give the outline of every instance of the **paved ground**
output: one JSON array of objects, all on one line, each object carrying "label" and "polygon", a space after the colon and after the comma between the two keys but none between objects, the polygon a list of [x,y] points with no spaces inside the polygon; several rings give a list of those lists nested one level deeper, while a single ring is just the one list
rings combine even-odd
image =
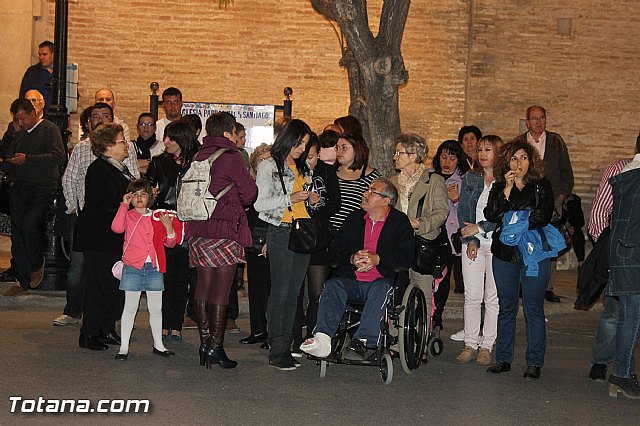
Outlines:
[{"label": "paved ground", "polygon": [[[571,310],[572,300],[567,298],[560,306],[548,304],[548,347],[545,367],[540,381],[525,381],[521,374],[525,370],[523,320],[519,321],[516,354],[512,372],[494,377],[475,364],[460,366],[454,361],[463,344],[446,339],[444,353],[410,375],[404,374],[398,361],[394,361],[394,380],[389,386],[383,385],[377,368],[330,365],[325,380],[318,377],[319,367],[305,359],[301,368],[292,372],[281,372],[268,366],[266,352],[255,346],[242,346],[236,341],[246,334],[227,335],[227,353],[241,364],[235,370],[226,370],[216,367],[210,371],[198,366],[197,353],[198,338],[196,330],[184,330],[184,342],[170,346],[176,353],[176,358],[164,359],[151,354],[152,343],[146,310],[138,314],[128,362],[116,362],[113,358],[117,348],[97,353],[79,349],[77,345],[79,326],[51,327],[51,320],[60,314],[63,298],[60,294],[34,294],[15,298],[0,298],[2,379],[0,386],[0,424],[168,424],[216,424],[315,425],[388,423],[393,424],[436,424],[539,425],[600,424],[613,425],[636,424],[640,411],[640,402],[607,397],[607,384],[591,382],[587,376],[591,345],[600,307],[586,313]],[[101,399],[150,399],[152,412],[145,414],[12,414],[10,396],[20,396],[25,399],[89,399],[95,403]],[[445,323],[446,336],[462,327],[462,320],[449,318]],[[243,331],[248,330],[248,317],[244,313],[237,322]],[[451,306],[459,305],[461,296],[452,294]],[[571,280],[570,274],[564,277],[566,292]]]}]

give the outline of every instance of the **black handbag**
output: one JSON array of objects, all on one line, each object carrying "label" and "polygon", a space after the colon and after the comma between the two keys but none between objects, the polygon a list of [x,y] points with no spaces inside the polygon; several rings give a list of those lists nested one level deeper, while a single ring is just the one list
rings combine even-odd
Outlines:
[{"label": "black handbag", "polygon": [[[292,208],[287,206],[292,218],[292,225],[289,240],[288,248],[292,251],[304,254],[311,254],[325,247],[330,243],[332,234],[329,230],[327,222],[323,221],[316,217],[306,218],[293,218]],[[278,168],[279,175],[284,194],[287,194],[282,175],[282,171]]]},{"label": "black handbag", "polygon": [[[444,267],[451,261],[452,253],[450,243],[447,235],[446,226],[443,224],[440,229],[440,233],[435,239],[431,240],[425,238],[419,235],[415,234],[415,256],[412,268],[417,273],[424,275],[431,275],[435,278],[441,278]],[[418,218],[422,216],[422,209],[425,198],[424,196],[418,201],[417,216]]]}]

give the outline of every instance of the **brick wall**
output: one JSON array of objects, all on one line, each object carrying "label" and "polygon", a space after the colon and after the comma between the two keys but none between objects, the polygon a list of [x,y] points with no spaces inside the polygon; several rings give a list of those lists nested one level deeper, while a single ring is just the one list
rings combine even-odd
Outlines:
[{"label": "brick wall", "polygon": [[[409,84],[400,91],[402,128],[428,136],[432,154],[440,141],[455,137],[462,124],[478,124],[485,133],[496,133],[508,139],[516,135],[527,105],[539,103],[548,109],[548,127],[560,133],[568,143],[576,176],[576,191],[589,205],[603,167],[619,157],[630,155],[638,129],[639,91],[636,69],[640,55],[640,11],[635,0],[620,0],[603,3],[595,0],[576,0],[559,5],[540,0],[453,0],[412,2],[403,42],[403,53],[410,76]],[[69,59],[80,64],[80,107],[89,106],[97,89],[106,85],[116,92],[117,111],[131,126],[139,113],[148,109],[149,82],[158,81],[162,89],[175,84],[189,100],[249,103],[281,103],[284,86],[294,87],[294,114],[318,129],[348,110],[348,89],[345,71],[339,68],[340,48],[330,24],[314,11],[307,0],[237,1],[227,9],[218,9],[216,0],[192,0],[143,2],[139,0],[121,0],[108,7],[96,0],[79,0],[69,4]],[[36,26],[37,36],[53,37],[53,0],[44,0],[43,17]],[[573,18],[572,36],[560,36],[556,33],[557,18]],[[382,0],[368,1],[372,22],[377,18]]]}]

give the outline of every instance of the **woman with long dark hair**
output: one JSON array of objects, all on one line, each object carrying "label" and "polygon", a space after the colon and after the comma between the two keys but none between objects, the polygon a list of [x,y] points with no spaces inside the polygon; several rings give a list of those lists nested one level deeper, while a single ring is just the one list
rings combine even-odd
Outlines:
[{"label": "woman with long dark hair", "polygon": [[[310,215],[326,222],[326,229],[329,229],[328,219],[340,208],[340,193],[335,168],[325,163],[319,159],[321,143],[317,135],[312,134],[305,152],[306,163],[311,172],[311,192],[319,195],[318,199],[310,197],[307,201],[307,209]],[[304,285],[302,288],[298,300],[294,333],[293,356],[301,356],[302,352],[299,348],[305,339],[312,337],[316,323],[319,299],[324,283],[328,279],[330,271],[329,261],[328,245],[312,253],[307,271],[308,306],[305,313],[303,304],[304,296]],[[302,328],[306,324],[306,336],[302,336]]]},{"label": "woman with long dark hair", "polygon": [[[147,171],[147,177],[153,187],[157,192],[153,209],[176,210],[177,195],[176,188],[179,179],[189,167],[192,159],[200,148],[191,124],[187,119],[183,118],[169,123],[165,129],[163,139],[165,150],[162,154],[157,155],[152,158]],[[166,271],[164,275],[163,310],[163,324],[162,328],[163,340],[180,341],[182,337],[182,328],[189,283],[189,269],[188,250],[179,243],[173,248],[165,247],[166,261]]]},{"label": "woman with long dark hair", "polygon": [[281,370],[294,370],[299,363],[291,357],[291,347],[293,339],[293,328],[297,298],[306,273],[310,255],[297,253],[289,250],[288,243],[293,219],[310,217],[304,204],[313,194],[308,189],[309,169],[305,163],[304,152],[312,132],[306,123],[295,118],[287,123],[278,134],[271,150],[271,158],[264,160],[258,168],[256,182],[258,186],[258,197],[254,207],[259,213],[259,218],[270,224],[267,235],[267,252],[270,263],[271,279],[271,291],[267,310],[268,328],[270,348],[269,364]]}]

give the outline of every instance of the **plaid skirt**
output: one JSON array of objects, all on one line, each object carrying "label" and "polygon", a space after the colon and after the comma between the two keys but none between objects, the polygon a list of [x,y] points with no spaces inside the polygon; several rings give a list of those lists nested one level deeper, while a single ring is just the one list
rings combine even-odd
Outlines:
[{"label": "plaid skirt", "polygon": [[238,264],[239,263],[246,263],[245,258],[244,247],[236,241],[225,239],[214,239],[199,237],[194,237],[188,240],[189,248],[189,259],[190,267],[218,267]]}]

